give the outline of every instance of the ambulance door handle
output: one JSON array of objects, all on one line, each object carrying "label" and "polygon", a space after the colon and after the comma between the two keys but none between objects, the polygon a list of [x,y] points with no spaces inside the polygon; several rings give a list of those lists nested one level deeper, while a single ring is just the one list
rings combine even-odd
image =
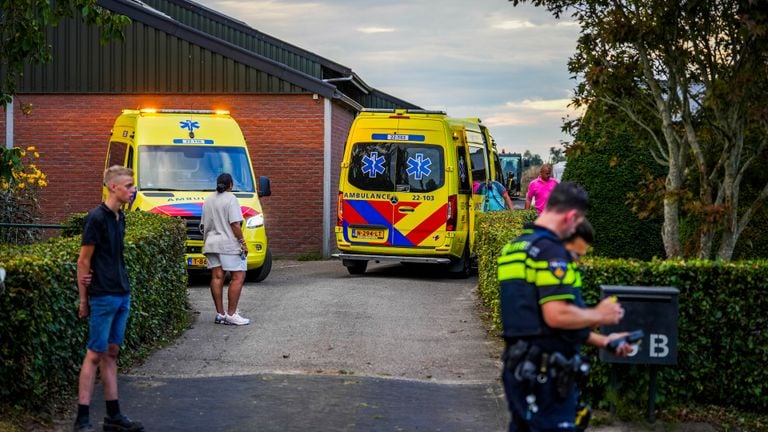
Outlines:
[{"label": "ambulance door handle", "polygon": [[398,208],[398,211],[402,213],[409,213],[414,211],[414,207],[407,206],[403,206]]}]

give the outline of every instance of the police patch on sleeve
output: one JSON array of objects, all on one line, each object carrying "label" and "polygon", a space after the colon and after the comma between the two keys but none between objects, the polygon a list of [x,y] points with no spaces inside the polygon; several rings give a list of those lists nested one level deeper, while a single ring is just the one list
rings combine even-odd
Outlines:
[{"label": "police patch on sleeve", "polygon": [[567,272],[567,263],[564,261],[549,261],[549,269],[554,276],[559,279],[562,280],[565,276]]}]

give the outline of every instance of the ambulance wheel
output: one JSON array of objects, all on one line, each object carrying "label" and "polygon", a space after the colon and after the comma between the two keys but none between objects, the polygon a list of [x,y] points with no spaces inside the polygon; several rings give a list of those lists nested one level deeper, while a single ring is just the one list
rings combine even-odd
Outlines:
[{"label": "ambulance wheel", "polygon": [[246,280],[249,282],[253,282],[257,283],[262,281],[266,279],[269,274],[271,270],[272,264],[272,259],[271,252],[268,248],[263,265],[260,267],[246,272]]},{"label": "ambulance wheel", "polygon": [[343,265],[346,267],[349,274],[354,275],[364,274],[367,268],[368,261],[364,260],[343,260]]},{"label": "ambulance wheel", "polygon": [[461,258],[453,262],[449,265],[448,271],[451,277],[458,279],[466,279],[471,275],[472,271],[472,261],[467,248],[465,248],[464,252]]}]

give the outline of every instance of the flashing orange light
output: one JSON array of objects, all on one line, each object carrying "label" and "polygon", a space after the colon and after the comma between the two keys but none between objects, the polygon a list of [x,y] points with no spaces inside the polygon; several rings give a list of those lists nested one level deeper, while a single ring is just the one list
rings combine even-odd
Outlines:
[{"label": "flashing orange light", "polygon": [[144,113],[156,113],[157,111],[157,109],[153,108],[143,108],[139,110],[141,111],[139,112]]}]

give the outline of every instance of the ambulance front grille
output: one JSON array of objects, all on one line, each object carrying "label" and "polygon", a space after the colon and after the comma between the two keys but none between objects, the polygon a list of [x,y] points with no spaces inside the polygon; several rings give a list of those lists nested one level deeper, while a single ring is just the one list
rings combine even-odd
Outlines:
[{"label": "ambulance front grille", "polygon": [[186,223],[186,230],[187,236],[189,240],[203,240],[203,236],[199,229],[201,218],[199,217],[183,217]]}]

